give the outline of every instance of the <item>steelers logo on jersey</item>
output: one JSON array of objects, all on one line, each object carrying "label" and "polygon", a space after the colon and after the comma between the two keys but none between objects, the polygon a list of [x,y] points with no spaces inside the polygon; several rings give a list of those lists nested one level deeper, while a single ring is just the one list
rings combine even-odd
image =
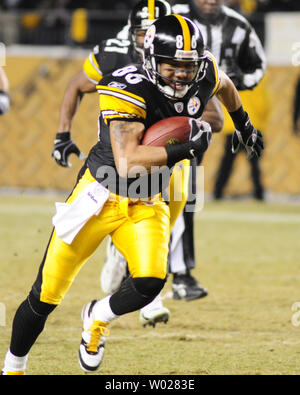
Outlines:
[{"label": "steelers logo on jersey", "polygon": [[188,112],[190,115],[194,115],[198,113],[200,111],[201,105],[200,99],[198,97],[194,96],[189,100],[188,107]]}]

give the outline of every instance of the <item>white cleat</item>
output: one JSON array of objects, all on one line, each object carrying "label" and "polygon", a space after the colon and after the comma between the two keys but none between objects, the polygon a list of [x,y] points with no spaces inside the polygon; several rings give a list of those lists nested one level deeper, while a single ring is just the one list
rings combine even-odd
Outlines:
[{"label": "white cleat", "polygon": [[101,363],[103,359],[105,348],[105,337],[109,336],[110,331],[106,326],[110,323],[105,323],[101,321],[97,321],[93,319],[93,315],[92,313],[93,307],[97,301],[92,301],[83,307],[81,317],[83,321],[83,325],[82,340],[79,349],[79,364],[82,370],[89,373],[94,372],[99,368]]},{"label": "white cleat", "polygon": [[165,307],[162,308],[153,310],[148,312],[144,312],[140,309],[140,315],[139,320],[142,326],[146,328],[147,325],[155,327],[156,323],[162,322],[166,324],[169,321],[170,311]]},{"label": "white cleat", "polygon": [[127,263],[125,259],[122,255],[116,248],[113,243],[111,237],[108,242],[107,249],[107,255],[106,260],[101,273],[100,280],[100,284],[102,289],[104,293],[108,294],[112,294],[118,290],[124,278],[126,277]]},{"label": "white cleat", "polygon": [[153,301],[146,306],[140,310],[139,320],[141,325],[144,327],[148,326],[147,325],[155,327],[156,323],[162,322],[166,324],[168,321],[170,316],[170,312],[167,308],[163,306],[160,295],[158,295]]},{"label": "white cleat", "polygon": [[2,370],[1,373],[1,375],[25,375],[25,371],[8,371]]}]

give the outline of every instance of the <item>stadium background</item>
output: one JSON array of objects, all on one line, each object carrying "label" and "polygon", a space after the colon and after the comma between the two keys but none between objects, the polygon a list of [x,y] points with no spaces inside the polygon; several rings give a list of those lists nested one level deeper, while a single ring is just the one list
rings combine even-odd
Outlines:
[{"label": "stadium background", "polygon": [[[0,42],[5,43],[6,55],[5,70],[10,81],[11,111],[1,119],[0,126],[1,165],[0,186],[3,191],[16,189],[69,190],[73,185],[77,173],[82,164],[76,157],[71,157],[72,168],[66,170],[56,165],[50,155],[58,125],[59,109],[65,89],[70,80],[82,67],[83,61],[93,46],[103,39],[111,37],[125,24],[130,7],[136,1],[84,1],[28,1],[9,0],[1,2],[0,19]],[[264,44],[268,59],[268,70],[261,86],[251,93],[251,107],[247,107],[253,118],[258,117],[266,139],[266,150],[261,160],[262,178],[268,198],[287,197],[294,199],[300,195],[300,137],[293,132],[293,105],[296,83],[300,74],[300,34],[300,14],[295,1],[260,1],[242,0],[240,4],[244,13],[255,27]],[[73,124],[72,135],[74,140],[86,155],[97,138],[98,94],[86,94]],[[226,195],[250,195],[252,188],[250,169],[244,155],[239,155],[226,190]],[[212,192],[217,169],[224,146],[225,133],[214,136],[214,141],[204,160],[205,172],[205,190],[208,195]],[[226,123],[226,128],[233,129]]]}]

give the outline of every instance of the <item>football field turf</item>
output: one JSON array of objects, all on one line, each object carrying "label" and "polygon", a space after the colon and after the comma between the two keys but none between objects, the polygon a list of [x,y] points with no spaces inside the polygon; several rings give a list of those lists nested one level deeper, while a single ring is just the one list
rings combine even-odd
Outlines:
[{"label": "football field turf", "polygon": [[[292,310],[292,306],[300,312],[300,205],[280,205],[251,202],[224,201],[206,203],[203,211],[197,215],[195,232],[197,267],[192,273],[210,292],[206,298],[189,302],[170,299],[171,283],[170,277],[163,291],[165,305],[172,312],[168,324],[159,324],[154,328],[142,328],[138,322],[138,312],[129,314],[114,322],[111,327],[111,335],[107,341],[106,352],[99,374],[116,375],[161,374],[165,375],[214,374],[300,374],[300,314]],[[54,213],[54,197],[0,196],[0,269],[1,275],[0,298],[0,361],[1,367],[9,344],[12,320],[15,310],[26,296],[34,280],[52,228],[51,219]],[[99,283],[99,277],[105,254],[105,242],[80,272],[62,304],[49,318],[44,331],[30,353],[27,374],[47,374],[62,375],[83,374],[78,365],[77,358],[78,347],[81,337],[80,310],[86,302],[103,296]]]}]

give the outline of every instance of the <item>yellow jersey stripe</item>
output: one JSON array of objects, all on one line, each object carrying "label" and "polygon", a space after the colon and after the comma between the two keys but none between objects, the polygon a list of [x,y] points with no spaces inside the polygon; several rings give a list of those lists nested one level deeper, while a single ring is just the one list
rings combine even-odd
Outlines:
[{"label": "yellow jersey stripe", "polygon": [[174,15],[178,20],[181,26],[183,32],[184,42],[184,50],[187,51],[191,51],[191,36],[188,24],[184,18],[180,15],[174,14]]},{"label": "yellow jersey stripe", "polygon": [[215,94],[219,87],[220,83],[220,79],[219,79],[216,84],[215,87],[210,96],[211,97]]},{"label": "yellow jersey stripe", "polygon": [[106,93],[112,95],[115,93],[117,94],[114,96],[118,96],[122,95],[122,97],[128,96],[127,100],[134,99],[135,102],[139,102],[140,105],[145,108],[146,106],[146,104],[145,99],[132,93],[127,91],[122,90],[118,88],[111,87],[99,85],[97,85],[98,92],[104,94]]},{"label": "yellow jersey stripe", "polygon": [[83,66],[83,70],[86,75],[90,81],[96,85],[99,84],[100,80],[104,77],[103,76],[99,68],[99,65],[97,68],[98,63],[96,61],[96,64],[93,64],[93,58],[95,58],[92,54],[88,57],[87,57],[85,61]]},{"label": "yellow jersey stripe", "polygon": [[211,95],[212,96],[214,95],[218,88],[220,83],[219,72],[219,70],[216,62],[214,57],[211,52],[207,51],[206,52],[209,56],[209,57],[212,61],[215,73],[216,83]]},{"label": "yellow jersey stripe", "polygon": [[114,95],[110,95],[109,92],[100,94],[99,100],[101,115],[106,123],[111,119],[124,119],[124,120],[129,118],[146,119],[146,109],[140,106],[138,102],[134,101],[134,99],[128,97],[119,97]]},{"label": "yellow jersey stripe", "polygon": [[155,0],[148,0],[148,5],[149,15],[148,19],[150,20],[154,20],[155,18]]},{"label": "yellow jersey stripe", "polygon": [[139,118],[132,114],[128,114],[118,113],[116,112],[115,114],[107,115],[104,116],[105,122],[107,124],[109,120],[123,120]]}]

